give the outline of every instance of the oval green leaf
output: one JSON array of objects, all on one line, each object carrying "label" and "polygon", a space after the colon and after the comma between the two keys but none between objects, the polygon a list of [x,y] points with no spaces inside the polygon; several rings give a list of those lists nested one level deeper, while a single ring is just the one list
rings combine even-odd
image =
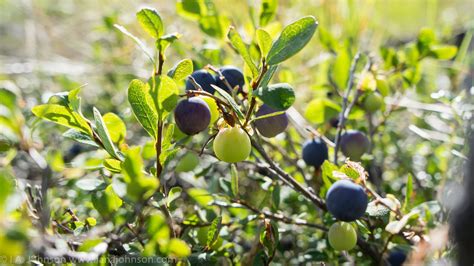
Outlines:
[{"label": "oval green leaf", "polygon": [[229,31],[227,36],[230,41],[232,45],[241,56],[247,65],[250,69],[252,73],[252,76],[255,77],[258,75],[258,70],[251,57],[247,47],[245,43],[243,41],[240,35],[234,27],[229,27]]},{"label": "oval green leaf", "polygon": [[295,99],[295,93],[293,89],[290,84],[284,83],[279,83],[277,84],[273,84],[266,87],[261,87],[257,90],[255,94],[266,104],[275,109],[279,111],[288,109],[294,103]]},{"label": "oval green leaf", "polygon": [[268,57],[268,64],[273,65],[280,63],[286,60],[294,55],[298,52],[309,42],[313,35],[317,27],[318,23],[313,16],[308,16],[302,18],[295,22],[285,27],[281,33],[279,37],[273,44],[269,52]]},{"label": "oval green leaf", "polygon": [[156,39],[160,38],[162,36],[163,32],[163,24],[160,16],[156,10],[148,8],[143,8],[145,9],[140,10],[136,15],[139,22],[143,29],[152,37]]},{"label": "oval green leaf", "polygon": [[132,108],[134,114],[139,122],[146,131],[154,138],[156,138],[156,131],[158,116],[154,108],[153,100],[149,92],[150,90],[149,85],[139,80],[135,79],[129,84],[128,93],[128,100]]}]

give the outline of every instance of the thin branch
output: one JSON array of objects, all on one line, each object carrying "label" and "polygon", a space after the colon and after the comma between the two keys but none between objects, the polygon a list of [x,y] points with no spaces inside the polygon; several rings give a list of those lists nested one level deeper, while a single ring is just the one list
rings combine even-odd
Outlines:
[{"label": "thin branch", "polygon": [[251,139],[252,145],[260,154],[263,158],[269,165],[270,169],[274,170],[278,175],[281,180],[286,181],[291,184],[294,189],[313,202],[317,206],[322,210],[326,210],[326,206],[322,199],[321,199],[316,195],[311,192],[301,184],[274,163],[274,162],[269,156],[260,144],[258,144],[255,140]]},{"label": "thin branch", "polygon": [[[186,94],[181,94],[180,97],[191,97],[199,95],[206,96],[214,99],[217,103],[222,105],[226,107],[227,108],[231,109],[231,108],[230,104],[229,104],[220,98],[210,93],[203,90],[188,90],[184,93]],[[193,81],[192,77],[190,77],[191,82]]]},{"label": "thin branch", "polygon": [[[156,178],[159,180],[163,169],[163,167],[160,161],[160,157],[162,149],[162,144],[163,124],[161,120],[161,119],[158,119],[157,128],[157,139],[155,144],[156,156]],[[164,183],[163,181],[163,185],[164,187]]]},{"label": "thin branch", "polygon": [[[258,89],[258,87],[260,84],[264,76],[268,69],[268,67],[265,61],[266,60],[262,60],[262,69],[256,81],[252,82],[252,89],[254,90]],[[252,93],[252,97],[250,103],[249,108],[246,115],[244,123],[242,127],[245,128],[247,125],[250,119],[250,115],[251,116],[256,105],[256,98],[255,98]]]},{"label": "thin branch", "polygon": [[133,229],[131,224],[127,223],[126,226],[126,228],[130,230],[132,233],[137,239],[140,244],[143,248],[145,247],[145,243],[143,241],[140,237],[138,233]]},{"label": "thin branch", "polygon": [[334,164],[338,165],[337,164],[338,150],[339,150],[341,134],[344,127],[346,116],[346,110],[348,107],[348,99],[353,87],[355,74],[356,66],[360,58],[360,54],[358,51],[354,58],[350,68],[349,77],[347,84],[346,90],[343,98],[342,107],[341,111],[339,115],[339,121],[335,141]]},{"label": "thin branch", "polygon": [[208,64],[205,68],[211,69],[214,72],[218,74],[219,78],[226,86],[232,94],[233,97],[234,95],[234,90],[228,81],[219,69],[215,67],[210,64]]},{"label": "thin branch", "polygon": [[306,221],[302,219],[293,219],[289,217],[285,216],[281,214],[277,214],[259,209],[242,200],[232,200],[232,202],[239,204],[257,214],[265,216],[267,218],[278,221],[288,224],[311,227],[314,228],[324,231],[328,231],[328,228],[322,225],[311,223]]},{"label": "thin branch", "polygon": [[160,50],[158,60],[158,69],[155,75],[159,76],[160,74],[161,76],[163,68],[164,60],[164,56],[162,52]]}]

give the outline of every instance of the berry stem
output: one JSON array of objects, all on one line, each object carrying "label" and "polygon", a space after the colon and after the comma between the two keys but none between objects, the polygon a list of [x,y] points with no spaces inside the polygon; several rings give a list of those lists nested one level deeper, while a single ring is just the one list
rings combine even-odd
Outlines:
[{"label": "berry stem", "polygon": [[[258,87],[262,80],[264,76],[268,69],[268,67],[265,61],[265,59],[262,59],[262,69],[257,79],[257,80],[252,82],[252,91],[254,90],[258,89]],[[252,92],[251,97],[249,108],[244,121],[243,128],[245,128],[249,122],[250,118],[250,117],[252,114],[256,104],[256,99]]]},{"label": "berry stem", "polygon": [[219,69],[215,67],[210,64],[209,64],[205,67],[209,69],[210,69],[214,72],[218,74],[220,81],[221,79],[226,86],[232,93],[232,96],[234,96],[234,90],[228,81]]},{"label": "berry stem", "polygon": [[201,90],[189,90],[184,94],[180,95],[180,97],[191,97],[199,95],[206,96],[214,99],[217,103],[222,105],[226,107],[227,108],[231,109],[231,107],[229,104],[218,97],[208,92]]}]

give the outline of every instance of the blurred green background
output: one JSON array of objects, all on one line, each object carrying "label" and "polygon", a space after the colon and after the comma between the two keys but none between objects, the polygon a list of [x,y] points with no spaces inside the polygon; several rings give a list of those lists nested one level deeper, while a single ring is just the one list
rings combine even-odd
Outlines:
[{"label": "blurred green background", "polygon": [[[0,0],[0,15],[0,77],[18,79],[18,84],[24,92],[39,91],[59,91],[70,88],[69,82],[77,84],[89,84],[83,91],[94,98],[104,90],[123,92],[127,84],[121,82],[120,75],[114,76],[110,73],[147,75],[144,57],[131,41],[125,38],[111,26],[115,23],[127,26],[133,34],[144,37],[144,33],[139,30],[134,22],[136,10],[145,5],[157,8],[166,22],[167,32],[177,31],[184,35],[177,47],[170,56],[169,64],[182,57],[190,51],[204,47],[211,48],[219,48],[220,41],[201,34],[197,23],[176,14],[176,1],[125,1],[21,0]],[[433,27],[444,41],[455,42],[456,35],[467,31],[473,24],[472,13],[474,2],[469,0],[438,1],[434,0],[379,0],[353,1],[349,0],[317,1],[280,1],[276,21],[285,24],[303,15],[315,15],[319,21],[320,27],[330,31],[336,36],[350,36],[361,39],[360,50],[377,50],[380,45],[401,43],[413,40],[421,27]],[[313,38],[309,46],[287,64],[299,74],[293,78],[299,94],[303,93],[302,87],[308,87],[315,83],[314,78],[318,63],[325,59],[318,38]],[[242,31],[249,30],[251,23],[248,5],[258,7],[258,1],[230,1],[219,0],[215,2],[220,15],[227,16],[232,24],[241,26]],[[276,31],[282,26],[278,23],[272,23]]]}]

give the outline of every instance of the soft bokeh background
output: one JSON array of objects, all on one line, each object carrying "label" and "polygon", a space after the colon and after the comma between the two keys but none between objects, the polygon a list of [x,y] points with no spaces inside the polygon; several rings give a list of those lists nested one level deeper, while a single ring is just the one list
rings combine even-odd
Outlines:
[{"label": "soft bokeh background", "polygon": [[[92,96],[97,96],[104,90],[123,92],[126,83],[121,83],[120,74],[146,75],[143,57],[130,40],[126,39],[111,26],[115,23],[128,26],[132,32],[139,36],[145,36],[136,25],[134,12],[141,6],[147,5],[157,8],[165,21],[168,32],[178,31],[184,35],[180,43],[181,50],[175,49],[171,59],[176,59],[191,50],[200,48],[205,44],[218,47],[219,41],[201,34],[196,22],[185,19],[176,13],[175,1],[125,1],[21,0],[0,0],[0,32],[1,36],[0,51],[0,74],[4,78],[10,77],[18,80],[18,84],[24,91],[58,91],[70,88],[66,83],[89,84],[83,91]],[[363,39],[361,50],[371,50],[384,43],[395,44],[413,40],[421,27],[434,27],[444,41],[457,42],[456,36],[472,28],[472,13],[474,2],[469,0],[438,1],[434,0],[387,0],[347,1],[343,0],[329,1],[303,0],[305,1],[280,1],[277,20],[285,24],[302,15],[313,15],[317,17],[321,27],[331,31],[336,36],[349,35]],[[292,61],[291,68],[299,70],[295,82],[303,87],[312,85],[317,63],[325,58],[317,38],[314,38],[308,47]],[[242,30],[250,27],[248,3],[258,5],[257,1],[230,1],[221,0],[215,2],[221,14],[229,17],[233,24],[242,26]]]}]

